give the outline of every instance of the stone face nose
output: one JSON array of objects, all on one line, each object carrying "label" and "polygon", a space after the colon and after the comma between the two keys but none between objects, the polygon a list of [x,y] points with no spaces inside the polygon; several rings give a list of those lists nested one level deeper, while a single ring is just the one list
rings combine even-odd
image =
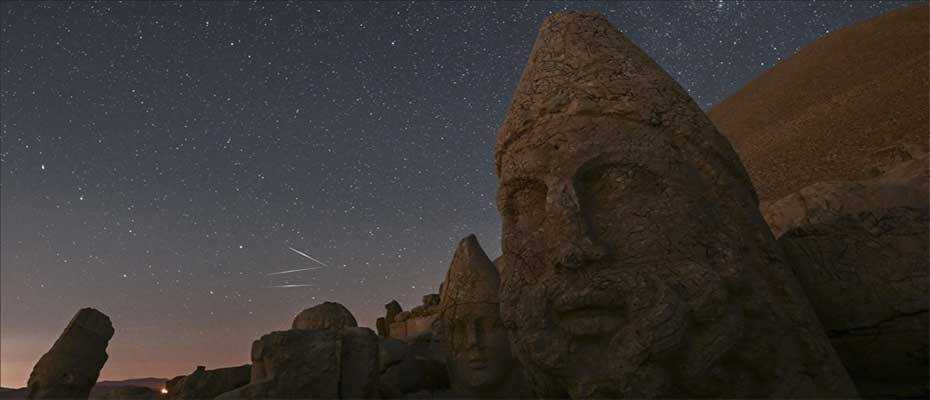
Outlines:
[{"label": "stone face nose", "polygon": [[547,212],[547,253],[548,263],[556,269],[580,269],[607,256],[607,249],[592,236],[579,202],[574,186],[569,182],[560,186],[554,200],[550,202]]}]

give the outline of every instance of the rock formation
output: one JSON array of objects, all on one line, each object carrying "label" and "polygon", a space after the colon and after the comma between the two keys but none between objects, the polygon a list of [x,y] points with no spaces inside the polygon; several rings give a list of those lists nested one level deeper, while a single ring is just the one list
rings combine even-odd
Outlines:
[{"label": "rock formation", "polygon": [[529,393],[519,364],[512,355],[506,331],[503,326],[499,311],[499,293],[500,281],[498,271],[483,250],[473,234],[460,241],[447,273],[440,303],[442,329],[446,352],[446,363],[453,392],[456,396],[474,398],[513,398],[528,397]]},{"label": "rock formation", "polygon": [[499,179],[498,204],[503,220],[501,290],[501,315],[536,394],[543,397],[746,397],[854,397],[856,391],[760,214],[754,190],[735,152],[679,85],[601,16],[564,12],[545,20],[498,136],[496,159]]},{"label": "rock formation", "polygon": [[351,312],[342,305],[334,302],[326,302],[304,310],[295,317],[292,325],[292,329],[342,329],[346,327],[357,327],[357,322]]},{"label": "rock formation", "polygon": [[250,364],[241,366],[206,370],[204,366],[198,366],[194,372],[189,375],[176,377],[168,381],[165,386],[168,391],[167,398],[179,400],[190,399],[211,399],[221,394],[246,385],[250,382],[251,370]]},{"label": "rock formation", "polygon": [[409,342],[420,335],[429,334],[433,323],[437,320],[440,310],[437,294],[428,294],[422,297],[423,304],[408,311],[403,311],[397,302],[393,301],[385,306],[387,313],[383,323],[386,329],[386,337],[398,338]]},{"label": "rock formation", "polygon": [[377,396],[378,382],[378,339],[374,332],[367,328],[347,327],[343,329],[295,329],[273,332],[253,342],[251,356],[253,365],[249,385],[220,395],[217,399],[312,398],[371,398]]},{"label": "rock formation", "polygon": [[905,160],[878,178],[854,182],[823,182],[812,185],[771,204],[763,209],[799,280],[811,300],[834,346],[863,396],[874,398],[926,397],[930,393],[928,363],[928,273],[930,266],[928,223],[928,156],[908,152]]},{"label": "rock formation", "polygon": [[48,352],[43,355],[35,366],[28,380],[28,398],[35,399],[56,398],[87,399],[92,388],[95,384],[100,372],[108,358],[106,350],[109,341],[114,334],[114,330],[110,320],[106,315],[92,308],[85,308],[78,311]]},{"label": "rock formation", "polygon": [[873,176],[868,160],[870,152],[893,145],[908,144],[928,148],[930,117],[927,108],[930,97],[930,7],[925,1],[846,27],[815,41],[754,79],[733,95],[713,107],[707,114],[723,134],[732,142],[754,183],[762,202],[774,201],[815,183],[825,181],[859,181]]}]

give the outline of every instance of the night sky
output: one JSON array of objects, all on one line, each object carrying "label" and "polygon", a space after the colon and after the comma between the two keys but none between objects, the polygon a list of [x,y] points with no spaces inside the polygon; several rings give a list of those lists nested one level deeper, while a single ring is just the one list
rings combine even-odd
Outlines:
[{"label": "night sky", "polygon": [[[362,325],[373,327],[385,304],[395,298],[407,309],[420,304],[421,295],[437,291],[458,240],[474,232],[492,259],[500,253],[493,152],[495,136],[543,18],[565,8],[601,12],[668,71],[706,109],[734,92],[753,77],[823,34],[907,4],[903,2],[831,2],[485,3],[298,3],[40,2],[2,2],[2,126],[0,210],[0,385],[23,387],[32,368],[80,307],[93,306],[111,317],[116,330],[101,379],[184,375],[200,364],[212,368],[248,363],[251,342],[265,333],[288,328],[297,312],[325,300],[346,304]],[[274,275],[268,273],[313,267],[320,269]],[[320,265],[289,248],[321,261]]]}]

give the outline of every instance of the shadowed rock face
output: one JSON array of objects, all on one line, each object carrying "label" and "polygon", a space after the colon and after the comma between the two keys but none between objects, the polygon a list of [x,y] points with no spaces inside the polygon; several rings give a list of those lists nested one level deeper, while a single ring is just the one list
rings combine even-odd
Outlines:
[{"label": "shadowed rock face", "polygon": [[49,351],[42,356],[34,368],[28,380],[28,398],[37,399],[56,398],[87,399],[91,390],[95,384],[100,372],[108,358],[106,348],[114,332],[110,319],[102,313],[92,308],[86,308],[79,310]]},{"label": "shadowed rock face", "polygon": [[759,213],[752,185],[731,147],[682,89],[655,63],[600,16],[566,12],[546,19],[499,133],[496,154],[499,181],[498,206],[503,219],[500,308],[512,342],[537,394],[544,397],[848,397],[857,394]]},{"label": "shadowed rock face", "polygon": [[512,355],[508,338],[499,314],[499,277],[497,269],[480,246],[475,236],[471,234],[459,243],[448,271],[440,302],[442,327],[452,388],[457,395],[472,397],[521,397],[527,395],[522,377],[522,370]]},{"label": "shadowed rock face", "polygon": [[194,372],[188,375],[175,378],[165,383],[168,390],[168,398],[180,400],[189,399],[204,399],[213,398],[221,394],[249,384],[251,373],[251,365],[244,365],[236,367],[221,368],[207,371],[204,366],[199,366]]},{"label": "shadowed rock face", "polygon": [[930,393],[928,363],[928,259],[928,228],[927,153],[920,156],[914,155],[876,179],[851,182],[821,182],[786,197],[763,209],[799,280],[809,297],[839,355],[863,396],[878,398],[926,397]]},{"label": "shadowed rock face", "polygon": [[357,327],[357,322],[351,312],[342,305],[334,302],[326,302],[304,310],[297,315],[294,320],[292,325],[292,329],[341,329],[347,327]]}]

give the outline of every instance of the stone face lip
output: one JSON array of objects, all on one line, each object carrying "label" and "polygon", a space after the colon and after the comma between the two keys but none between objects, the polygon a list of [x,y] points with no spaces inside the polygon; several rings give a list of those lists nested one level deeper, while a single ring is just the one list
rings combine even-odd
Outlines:
[{"label": "stone face lip", "polygon": [[244,365],[240,366],[207,370],[202,366],[198,366],[196,370],[189,375],[176,377],[166,382],[165,386],[168,391],[167,398],[180,400],[185,399],[202,399],[213,398],[221,394],[246,385],[250,382],[251,370],[251,365]]},{"label": "stone face lip", "polygon": [[921,396],[927,394],[930,375],[928,368],[928,286],[928,211],[930,204],[927,188],[927,153],[905,157],[906,161],[886,170],[885,175],[864,181],[824,182],[809,186],[764,208],[765,214],[795,273],[810,299],[836,350],[863,396],[872,398]]},{"label": "stone face lip", "polygon": [[334,302],[326,302],[304,310],[297,315],[294,320],[292,325],[292,329],[342,329],[348,327],[357,327],[357,322],[351,312],[342,305]]},{"label": "stone face lip", "polygon": [[483,250],[474,234],[470,235],[460,241],[453,256],[445,281],[440,304],[443,309],[456,304],[469,303],[498,303],[500,279],[496,267]]},{"label": "stone face lip", "polygon": [[49,351],[42,356],[34,368],[28,381],[29,398],[66,398],[87,399],[107,359],[106,347],[114,332],[110,319],[104,314],[92,308],[85,308],[78,311]]}]

